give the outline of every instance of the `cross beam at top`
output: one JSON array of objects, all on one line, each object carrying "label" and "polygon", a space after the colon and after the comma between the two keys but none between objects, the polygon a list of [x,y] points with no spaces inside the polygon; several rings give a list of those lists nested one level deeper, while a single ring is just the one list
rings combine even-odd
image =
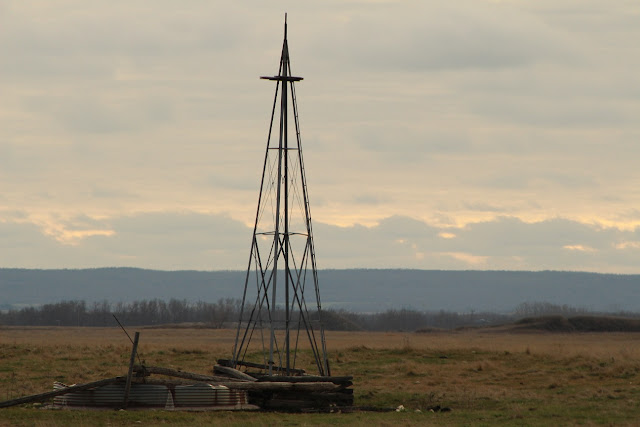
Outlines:
[{"label": "cross beam at top", "polygon": [[278,75],[280,76],[261,76],[260,79],[270,80],[275,81],[292,81],[292,82],[304,80],[303,79],[302,77],[288,76]]}]

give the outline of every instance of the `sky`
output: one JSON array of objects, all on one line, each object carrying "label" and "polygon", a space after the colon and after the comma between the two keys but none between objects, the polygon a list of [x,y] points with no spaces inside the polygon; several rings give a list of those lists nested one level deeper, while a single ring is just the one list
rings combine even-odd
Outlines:
[{"label": "sky", "polygon": [[296,88],[318,268],[402,268],[476,270],[561,270],[640,274],[640,4],[635,0],[374,1],[358,0],[240,2],[204,1],[8,0],[0,3],[0,267],[37,268],[80,268],[124,266],[170,270],[243,270],[247,265],[274,88],[258,76],[277,74],[285,11],[288,15],[288,38],[293,73],[305,78]]}]

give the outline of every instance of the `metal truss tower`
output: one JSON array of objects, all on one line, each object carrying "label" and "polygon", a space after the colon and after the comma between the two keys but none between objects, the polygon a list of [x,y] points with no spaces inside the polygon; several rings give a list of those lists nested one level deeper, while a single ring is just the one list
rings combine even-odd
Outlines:
[{"label": "metal truss tower", "polygon": [[[319,375],[330,376],[324,331],[321,321],[321,306],[308,195],[303,158],[295,86],[303,78],[292,76],[287,39],[287,25],[285,16],[284,37],[278,75],[262,78],[276,83],[258,204],[242,301],[242,306],[231,363],[232,367],[243,366],[260,367],[269,375],[293,375],[301,372],[296,367],[300,349],[310,349]],[[275,122],[277,127],[277,138],[271,138]],[[280,119],[274,121],[278,109]],[[290,139],[290,133],[296,136]]]}]

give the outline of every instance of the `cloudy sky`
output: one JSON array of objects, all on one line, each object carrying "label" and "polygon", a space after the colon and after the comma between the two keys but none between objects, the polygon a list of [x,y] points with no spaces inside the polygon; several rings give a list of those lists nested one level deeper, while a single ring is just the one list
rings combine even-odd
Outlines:
[{"label": "cloudy sky", "polygon": [[319,268],[384,267],[436,269],[571,270],[640,274],[640,4],[636,0],[444,1],[243,1],[8,1],[0,2],[0,267],[61,268],[120,266],[166,269],[244,269],[248,257],[274,85],[257,77],[277,73],[284,13],[288,11],[289,39],[293,73],[306,79],[296,86]]}]

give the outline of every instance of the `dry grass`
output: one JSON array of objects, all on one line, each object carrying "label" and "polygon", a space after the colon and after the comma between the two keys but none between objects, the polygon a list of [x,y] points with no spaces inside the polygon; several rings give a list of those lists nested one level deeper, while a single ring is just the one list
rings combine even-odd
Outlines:
[{"label": "dry grass", "polygon": [[[356,405],[392,407],[402,404],[411,410],[422,409],[422,413],[360,414],[327,415],[241,414],[188,415],[183,414],[145,415],[145,423],[199,425],[214,422],[222,424],[333,423],[351,423],[363,425],[406,424],[492,424],[521,425],[634,423],[640,415],[640,333],[591,333],[571,334],[529,333],[511,334],[487,329],[424,334],[397,333],[329,332],[327,338],[333,375],[354,375]],[[95,380],[125,373],[130,353],[130,343],[121,330],[116,328],[12,328],[0,328],[0,400],[50,390],[54,380],[71,383]],[[216,360],[230,356],[236,331],[200,329],[141,329],[140,354],[147,363],[208,374]],[[18,408],[0,411],[0,424],[39,425],[62,425],[69,422],[70,415]],[[89,415],[85,424],[126,425],[133,421],[123,415]],[[423,411],[438,404],[452,408],[452,412],[435,414]],[[310,364],[309,353],[303,352],[301,359],[303,367]]]},{"label": "dry grass", "polygon": [[[623,357],[638,358],[640,354],[640,333],[571,333],[565,334],[543,333],[532,333],[510,334],[481,329],[462,331],[426,333],[374,332],[349,332],[333,331],[327,332],[327,345],[330,350],[337,351],[362,346],[373,349],[397,349],[410,348],[418,350],[457,349],[474,348],[481,351],[494,352],[508,351],[514,353],[527,351],[542,355],[561,356],[589,355],[595,357]],[[112,346],[130,349],[130,342],[120,328],[20,327],[1,327],[0,332],[0,343],[42,347],[70,346],[74,348]],[[231,354],[235,337],[235,330],[222,329],[164,329],[143,327],[138,329],[141,333],[140,353],[177,348],[184,350],[191,348],[227,357]]]}]

